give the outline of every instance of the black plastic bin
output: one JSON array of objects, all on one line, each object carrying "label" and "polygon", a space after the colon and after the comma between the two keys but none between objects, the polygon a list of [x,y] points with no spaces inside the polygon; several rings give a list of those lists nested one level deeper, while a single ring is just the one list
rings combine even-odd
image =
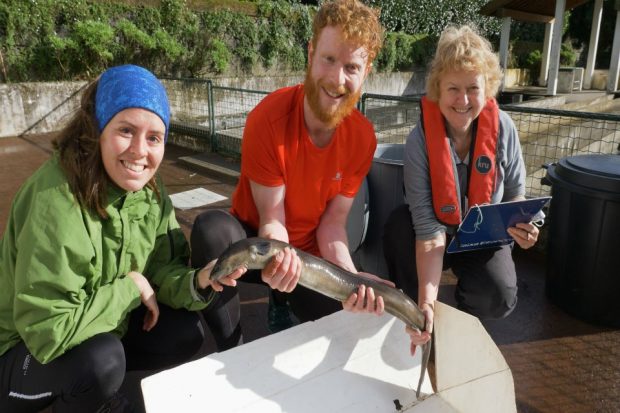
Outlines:
[{"label": "black plastic bin", "polygon": [[362,270],[388,279],[388,271],[383,252],[383,231],[386,220],[394,209],[404,203],[403,178],[403,168],[404,144],[386,144],[377,144],[371,168],[367,176],[369,197],[369,210],[368,229],[365,240],[357,254]]},{"label": "black plastic bin", "polygon": [[614,327],[620,327],[620,155],[581,155],[565,158],[548,167],[546,179],[553,189],[549,217],[548,260],[546,282],[546,293],[550,300],[573,316],[587,322]]}]

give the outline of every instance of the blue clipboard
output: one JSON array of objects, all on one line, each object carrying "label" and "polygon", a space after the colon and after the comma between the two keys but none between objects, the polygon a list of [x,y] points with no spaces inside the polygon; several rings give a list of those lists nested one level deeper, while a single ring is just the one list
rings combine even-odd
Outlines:
[{"label": "blue clipboard", "polygon": [[480,249],[500,246],[512,243],[513,239],[507,232],[507,228],[514,227],[517,223],[532,222],[552,197],[546,196],[518,201],[514,201],[495,204],[476,205],[470,208],[458,228],[447,249],[447,253],[454,253]]}]

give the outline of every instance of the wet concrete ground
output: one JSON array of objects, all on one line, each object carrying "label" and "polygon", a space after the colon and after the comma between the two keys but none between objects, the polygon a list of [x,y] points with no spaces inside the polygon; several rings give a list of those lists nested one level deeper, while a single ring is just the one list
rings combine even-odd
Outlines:
[{"label": "wet concrete ground", "polygon": [[[513,373],[518,413],[563,413],[620,412],[620,330],[589,324],[570,316],[546,299],[544,292],[546,263],[544,254],[534,251],[522,251],[516,248],[514,255],[519,277],[519,301],[516,309],[507,319],[484,322],[485,327],[504,355]],[[37,136],[0,138],[0,232],[4,232],[12,198],[25,179],[51,155],[50,134]],[[169,145],[161,169],[161,174],[170,193],[180,192],[200,186],[229,198],[207,207],[177,212],[178,219],[187,235],[196,214],[208,208],[229,208],[235,178],[187,165],[178,161],[179,157],[194,155],[192,151]],[[267,335],[267,289],[262,286],[240,283],[242,306],[242,325],[246,342]],[[447,274],[442,281],[440,299],[449,304],[453,303],[454,278]],[[133,375],[128,377],[127,387],[138,384],[139,376]],[[203,349],[203,355],[215,350],[210,340]]]}]

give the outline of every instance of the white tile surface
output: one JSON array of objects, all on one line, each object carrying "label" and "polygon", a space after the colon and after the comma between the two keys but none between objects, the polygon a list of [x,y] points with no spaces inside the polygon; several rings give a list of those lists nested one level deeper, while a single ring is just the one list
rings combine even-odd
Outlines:
[{"label": "white tile surface", "polygon": [[498,349],[477,319],[437,302],[435,324],[436,385],[439,392],[434,393],[427,374],[422,390],[421,400],[416,400],[415,393],[420,371],[421,351],[417,351],[415,357],[409,356],[409,342],[403,323],[390,315],[380,317],[339,312],[314,322],[306,323],[227,351],[214,354],[146,378],[141,382],[147,413],[192,412],[300,413],[321,412],[396,412],[398,403],[401,412],[415,413],[479,413],[516,412],[513,380],[510,370]]},{"label": "white tile surface", "polygon": [[174,207],[180,209],[189,209],[206,205],[227,199],[228,198],[203,188],[197,188],[190,190],[170,195]]},{"label": "white tile surface", "polygon": [[[277,334],[271,335],[225,352],[215,354],[144,379],[142,385],[146,408],[149,413],[178,411],[186,413],[203,411],[226,412],[378,412],[395,411],[394,399],[404,406],[413,404],[420,369],[421,351],[414,358],[409,355],[409,341],[402,322],[389,315],[380,317],[347,313],[342,311],[317,321],[303,324]],[[427,377],[423,391],[429,394],[433,390]]]}]

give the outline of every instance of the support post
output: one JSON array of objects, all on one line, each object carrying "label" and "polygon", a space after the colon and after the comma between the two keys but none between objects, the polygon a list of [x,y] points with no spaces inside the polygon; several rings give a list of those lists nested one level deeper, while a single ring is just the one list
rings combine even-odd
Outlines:
[{"label": "support post", "polygon": [[[502,20],[502,33],[499,42],[499,63],[502,68],[505,72],[508,67],[508,56],[510,41],[510,24],[513,20],[509,17],[504,17]],[[506,75],[502,79],[502,83],[499,90],[503,92],[506,85]]]},{"label": "support post", "polygon": [[587,61],[584,79],[584,89],[590,89],[591,87],[592,76],[594,71],[599,38],[602,13],[603,0],[595,0],[592,23],[588,52]]},{"label": "support post", "polygon": [[620,17],[619,2],[617,2],[616,7],[617,10],[616,21],[612,51],[609,73],[608,77],[607,92],[610,93],[614,93],[616,90],[618,81],[620,66]]},{"label": "support post", "polygon": [[551,44],[550,66],[549,73],[549,77],[547,87],[547,94],[553,96],[557,95],[557,89],[560,54],[562,39],[563,16],[565,8],[566,0],[556,0],[555,15],[553,33]]},{"label": "support post", "polygon": [[[506,17],[502,19],[501,34],[499,51],[500,63],[501,67],[505,70],[507,69],[508,61],[509,47],[510,33],[511,17]],[[505,75],[500,86],[500,91],[504,91],[505,85]]]},{"label": "support post", "polygon": [[540,87],[541,86],[546,86],[548,79],[550,54],[551,48],[551,40],[554,26],[554,22],[552,21],[545,24],[545,28],[544,41],[539,79],[538,83]]}]

